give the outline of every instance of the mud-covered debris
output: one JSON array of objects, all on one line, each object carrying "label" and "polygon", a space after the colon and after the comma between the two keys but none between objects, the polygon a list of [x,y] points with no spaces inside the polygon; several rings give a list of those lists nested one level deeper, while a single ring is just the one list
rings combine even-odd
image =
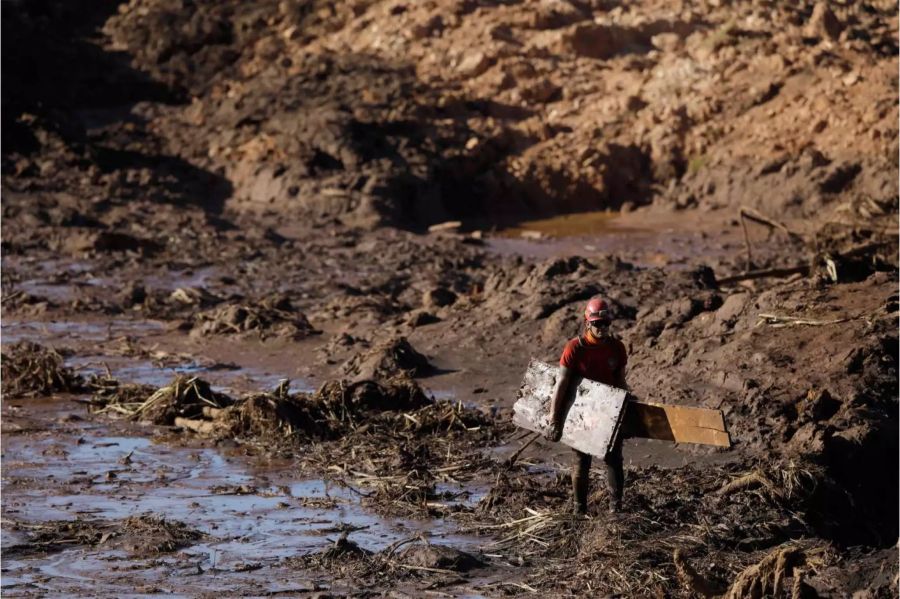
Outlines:
[{"label": "mud-covered debris", "polygon": [[147,513],[122,520],[71,520],[40,522],[13,522],[11,528],[27,533],[28,541],[4,549],[4,553],[9,556],[23,557],[50,553],[79,546],[94,547],[102,546],[111,549],[122,549],[133,555],[152,555],[171,552],[190,545],[205,536],[182,522]]},{"label": "mud-covered debris", "polygon": [[310,324],[305,315],[295,309],[288,298],[280,297],[271,297],[263,300],[257,304],[228,304],[199,313],[195,316],[191,334],[200,336],[225,335],[257,336],[262,339],[277,337],[293,339],[302,339],[319,332]]},{"label": "mud-covered debris", "polygon": [[2,353],[2,388],[4,395],[11,398],[49,395],[58,392],[78,392],[84,390],[84,379],[70,368],[65,366],[63,356],[55,350],[32,342],[19,342]]},{"label": "mud-covered debris", "polygon": [[194,418],[202,416],[204,408],[221,409],[233,403],[232,399],[224,394],[213,391],[207,382],[199,378],[182,375],[178,375],[167,385],[157,390],[144,401],[136,407],[132,413],[133,417],[160,425],[173,425],[177,417],[188,418]]},{"label": "mud-covered debris", "polygon": [[405,372],[415,376],[420,376],[431,372],[433,368],[426,357],[414,349],[405,337],[396,337],[387,340],[364,352],[354,356],[344,364],[343,371],[346,375],[359,379],[386,379]]},{"label": "mud-covered debris", "polygon": [[470,554],[452,547],[429,544],[419,544],[410,546],[401,551],[397,557],[402,564],[409,566],[452,571],[457,572],[466,572],[484,565],[478,558]]},{"label": "mud-covered debris", "polygon": [[350,415],[363,411],[411,411],[433,403],[416,382],[401,372],[381,382],[362,380],[349,383],[342,381],[327,381],[316,392],[313,401],[332,411],[337,410],[345,412]]},{"label": "mud-covered debris", "polygon": [[144,402],[158,390],[152,385],[125,383],[109,376],[95,376],[90,378],[87,385],[92,390],[91,407],[94,412],[114,412],[124,414],[128,416],[133,416]]},{"label": "mud-covered debris", "polygon": [[220,303],[223,299],[201,287],[181,287],[174,290],[169,297],[171,301],[187,305],[192,305],[204,307],[208,307]]},{"label": "mud-covered debris", "polygon": [[185,523],[152,514],[144,514],[127,518],[119,527],[115,544],[134,554],[147,555],[172,552],[190,545],[206,536],[201,532],[191,528]]},{"label": "mud-covered debris", "polygon": [[[748,474],[739,472],[736,465],[710,469],[690,467],[663,470],[657,467],[629,469],[624,512],[610,517],[603,508],[606,491],[601,476],[592,481],[591,519],[571,517],[569,480],[566,475],[542,476],[520,470],[500,473],[494,486],[476,509],[481,521],[494,520],[502,525],[504,535],[487,548],[492,551],[514,553],[553,565],[535,581],[557,591],[589,587],[624,596],[645,596],[662,587],[651,571],[693,587],[693,591],[728,588],[749,563],[758,562],[782,539],[828,536],[832,531],[827,523],[836,511],[850,508],[829,491],[829,481],[821,468],[785,463],[769,463]],[[553,579],[550,572],[565,567],[573,579]],[[600,569],[588,568],[601,555],[608,567]],[[731,472],[732,480],[721,480],[724,472]],[[622,571],[624,576],[612,575],[613,570]],[[680,559],[672,559],[676,549]]]},{"label": "mud-covered debris", "polygon": [[273,393],[256,393],[246,396],[230,408],[220,413],[219,424],[215,430],[215,434],[250,439],[266,440],[270,443],[293,442],[299,438],[306,439],[328,438],[333,434],[326,415],[305,397],[297,395],[291,396],[277,391]]},{"label": "mud-covered debris", "polygon": [[36,316],[42,314],[56,305],[47,298],[19,290],[3,294],[2,305],[2,309],[4,314],[14,313],[21,316]]}]

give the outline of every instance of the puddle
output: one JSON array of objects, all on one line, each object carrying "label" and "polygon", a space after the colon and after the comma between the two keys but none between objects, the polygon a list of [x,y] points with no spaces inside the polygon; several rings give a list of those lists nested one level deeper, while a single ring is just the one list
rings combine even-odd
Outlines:
[{"label": "puddle", "polygon": [[612,233],[633,233],[648,232],[650,230],[622,225],[620,215],[612,212],[595,211],[581,213],[563,214],[551,218],[526,221],[501,230],[496,235],[506,238],[533,238],[537,236],[554,238],[571,237],[586,237]]},{"label": "puddle", "polygon": [[562,215],[547,219],[523,222],[489,235],[484,244],[488,250],[499,255],[520,256],[536,259],[546,259],[576,255],[588,258],[610,255],[617,255],[639,267],[653,267],[688,268],[694,263],[704,263],[725,258],[733,253],[731,246],[722,243],[722,239],[694,230],[676,229],[658,218],[644,222],[638,219],[639,226],[625,223],[635,222],[636,218],[608,212],[591,212]]},{"label": "puddle", "polygon": [[[81,291],[92,287],[92,294],[98,290],[121,289],[125,284],[132,283],[143,285],[148,290],[155,289],[170,292],[178,288],[207,287],[219,273],[219,269],[214,266],[170,270],[166,268],[160,268],[141,277],[124,280],[98,272],[96,264],[86,261],[65,259],[36,261],[19,257],[3,257],[3,266],[28,277],[14,283],[14,289],[20,290],[34,296],[45,298],[56,303],[65,303],[82,296]],[[226,290],[234,285],[219,286]]]},{"label": "puddle", "polygon": [[[85,376],[106,374],[107,370],[117,379],[124,382],[163,386],[179,374],[200,376],[209,381],[214,390],[234,394],[249,391],[260,391],[275,389],[284,378],[291,378],[290,392],[313,392],[317,387],[310,381],[290,377],[283,373],[211,362],[200,362],[186,359],[183,363],[158,367],[147,359],[136,359],[125,356],[97,353],[99,346],[95,348],[81,346],[77,355],[66,358],[66,364]],[[0,343],[10,344],[22,341],[30,341],[54,347],[61,347],[89,342],[106,342],[129,337],[143,338],[166,332],[160,322],[122,319],[100,322],[70,321],[27,322],[5,319],[0,330]],[[177,360],[177,355],[169,358]]]},{"label": "puddle", "polygon": [[[209,535],[209,539],[178,552],[150,560],[132,559],[120,551],[81,547],[42,557],[3,560],[2,588],[5,596],[24,588],[61,591],[90,580],[93,593],[122,597],[143,579],[164,591],[174,586],[167,578],[175,570],[187,568],[193,578],[188,584],[209,591],[261,585],[271,589],[270,574],[256,568],[276,566],[282,559],[321,550],[339,536],[342,528],[353,528],[350,538],[364,548],[377,552],[390,544],[422,533],[433,543],[473,550],[484,540],[455,533],[455,528],[442,520],[420,521],[381,517],[362,508],[354,492],[323,480],[292,479],[289,460],[263,464],[207,448],[181,448],[143,438],[105,435],[102,430],[84,428],[35,436],[11,435],[3,439],[3,521],[40,521],[82,518],[118,519],[148,512],[179,520]],[[1,541],[7,547],[23,540],[20,534],[3,528]],[[449,484],[443,491],[456,495],[463,490]],[[459,501],[477,501],[477,497],[460,497]],[[184,589],[183,579],[176,588]],[[228,577],[215,576],[225,571]],[[119,570],[129,571],[125,578]]]},{"label": "puddle", "polygon": [[112,319],[101,322],[79,321],[53,321],[39,322],[4,319],[0,335],[0,341],[5,344],[26,341],[54,345],[60,342],[109,341],[126,336],[143,336],[165,331],[162,323],[151,321],[140,321],[121,319]]}]

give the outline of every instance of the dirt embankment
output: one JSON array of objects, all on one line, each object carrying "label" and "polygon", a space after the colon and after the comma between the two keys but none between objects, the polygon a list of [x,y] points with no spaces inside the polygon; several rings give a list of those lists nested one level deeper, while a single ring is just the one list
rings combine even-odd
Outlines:
[{"label": "dirt embankment", "polygon": [[[603,2],[261,3],[136,0],[128,4],[12,4],[4,13],[3,324],[41,322],[56,351],[25,345],[3,351],[4,398],[91,392],[104,415],[130,414],[258,454],[272,448],[304,472],[330,475],[363,492],[373,509],[447,519],[490,537],[491,567],[516,579],[506,590],[546,592],[745,596],[758,589],[839,595],[865,589],[886,596],[896,592],[897,488],[897,15],[881,4],[639,3],[621,7]],[[631,465],[623,519],[610,520],[594,507],[588,522],[564,517],[569,481],[538,442],[513,465],[500,458],[511,399],[528,358],[556,359],[564,341],[577,333],[582,303],[597,293],[609,298],[629,354],[628,385],[640,398],[723,409],[736,445],[726,456],[678,450],[701,465],[673,468]],[[493,236],[404,231],[456,216],[485,228],[534,215],[622,207],[634,226],[667,213],[666,227],[697,220],[698,248],[685,261],[655,267],[593,249],[597,240],[585,238],[576,256],[557,256],[552,243],[534,243],[539,258],[508,255]],[[291,394],[286,387],[235,398],[187,377],[160,388],[80,375],[63,362],[81,357],[131,359],[174,365],[270,360],[284,376],[332,381],[315,393]],[[405,555],[400,568],[391,552],[371,555],[344,538],[326,551],[290,564],[382,591],[395,580],[454,574],[460,555]],[[85,320],[109,329],[103,341],[62,337],[66,323]],[[467,404],[430,401],[414,382],[388,383],[401,370]],[[91,546],[120,526],[110,519],[68,533]],[[464,506],[443,485],[462,483],[486,494]],[[738,206],[751,207],[747,243],[741,236]],[[113,339],[113,324],[124,322],[126,335]]]},{"label": "dirt embankment", "polygon": [[[792,217],[815,216],[848,202],[868,202],[889,210],[895,205],[897,19],[892,6],[873,2],[763,6],[751,3],[676,5],[647,1],[625,7],[601,2],[474,3],[470,2],[359,2],[337,6],[318,2],[204,3],[134,0],[105,20],[101,45],[130,54],[133,69],[92,43],[65,41],[52,18],[10,16],[10,33],[16,40],[9,77],[26,79],[26,65],[61,74],[63,92],[27,84],[29,92],[6,102],[12,151],[34,151],[38,145],[31,130],[52,141],[59,134],[69,143],[83,143],[86,134],[67,110],[166,99],[179,105],[142,104],[132,111],[129,127],[109,127],[91,144],[99,154],[81,162],[88,180],[101,179],[115,162],[126,180],[106,182],[116,190],[158,182],[172,200],[191,201],[185,183],[206,187],[207,203],[370,225],[382,222],[419,226],[458,216],[479,220],[655,204],[676,208],[726,208],[741,204]],[[16,161],[16,171],[50,174],[52,158]],[[33,50],[26,36],[50,33],[47,50]],[[50,114],[35,114],[35,105],[65,107]],[[139,159],[154,154],[160,166]],[[70,67],[86,64],[100,73]]]}]

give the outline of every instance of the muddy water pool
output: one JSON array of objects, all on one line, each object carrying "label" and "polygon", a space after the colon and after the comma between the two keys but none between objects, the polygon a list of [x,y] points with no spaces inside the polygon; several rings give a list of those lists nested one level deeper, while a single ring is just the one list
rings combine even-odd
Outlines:
[{"label": "muddy water pool", "polygon": [[61,414],[49,422],[64,422],[40,433],[3,435],[3,546],[10,547],[24,541],[21,534],[9,530],[9,523],[80,519],[119,519],[150,513],[181,521],[209,536],[204,541],[178,552],[153,559],[136,559],[116,550],[75,548],[44,556],[3,560],[3,595],[15,596],[17,591],[61,591],[89,580],[100,595],[118,595],[121,580],[132,586],[139,580],[153,581],[162,593],[181,588],[184,581],[171,584],[161,583],[168,575],[191,576],[190,585],[214,590],[218,573],[229,572],[224,590],[262,576],[252,572],[277,565],[283,559],[316,551],[331,544],[345,529],[359,546],[374,551],[411,536],[422,535],[432,543],[472,550],[484,542],[480,538],[456,533],[454,526],[442,520],[411,520],[379,516],[361,507],[358,493],[321,479],[306,479],[289,460],[261,461],[206,447],[184,447],[146,437],[120,435],[101,423],[77,420],[53,410],[52,403],[68,403],[61,399],[42,403],[48,414]]}]

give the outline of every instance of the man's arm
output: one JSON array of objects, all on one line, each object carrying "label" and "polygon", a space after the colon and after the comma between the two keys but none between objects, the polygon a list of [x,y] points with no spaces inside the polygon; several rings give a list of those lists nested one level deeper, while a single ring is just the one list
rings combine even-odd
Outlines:
[{"label": "man's arm", "polygon": [[546,438],[557,443],[561,438],[564,424],[564,411],[566,406],[566,402],[574,375],[573,370],[564,366],[560,366],[559,371],[559,377],[554,395],[551,404],[551,425]]}]

